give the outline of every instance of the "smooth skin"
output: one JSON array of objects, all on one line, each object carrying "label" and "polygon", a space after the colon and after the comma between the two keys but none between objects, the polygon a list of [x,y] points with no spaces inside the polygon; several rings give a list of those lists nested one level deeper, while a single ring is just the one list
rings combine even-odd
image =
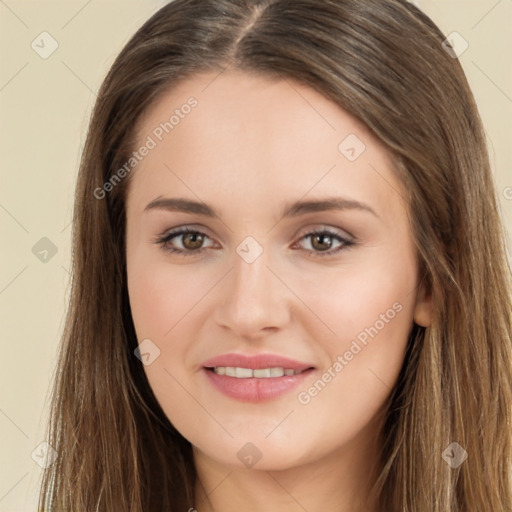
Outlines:
[{"label": "smooth skin", "polygon": [[[384,146],[355,118],[313,89],[289,80],[275,80],[230,69],[221,74],[203,73],[187,79],[161,97],[142,117],[137,128],[137,148],[151,136],[157,143],[134,169],[127,198],[127,268],[130,303],[138,340],[151,339],[161,354],[144,369],[156,398],[177,430],[192,443],[199,478],[194,505],[199,512],[304,512],[362,511],[380,449],[378,442],[379,414],[398,377],[413,322],[427,327],[432,321],[431,299],[419,284],[418,265],[402,187],[393,170],[393,162]],[[210,384],[201,365],[209,358],[231,352],[247,354],[274,353],[311,364],[315,369],[304,386],[267,402],[247,403],[225,396]],[[298,392],[307,391],[350,346],[360,333],[377,322],[397,302],[402,308],[306,405],[298,400]],[[283,211],[295,201],[318,200],[328,197],[341,197],[366,204],[375,212],[353,208],[308,213],[283,219]],[[209,204],[218,217],[147,207],[155,199],[182,198]],[[154,137],[154,130],[193,96],[198,102],[160,142]],[[355,134],[367,148],[352,162],[338,147],[349,134]],[[250,264],[237,253],[236,248],[250,235],[264,251]],[[236,455],[247,442],[258,448],[262,458],[250,468]],[[170,229],[188,227],[204,235],[181,235],[156,244]],[[354,243],[348,247],[335,236],[315,237],[311,231],[326,229]],[[169,252],[169,247],[189,251],[184,255]],[[378,510],[376,503],[363,510]]]}]

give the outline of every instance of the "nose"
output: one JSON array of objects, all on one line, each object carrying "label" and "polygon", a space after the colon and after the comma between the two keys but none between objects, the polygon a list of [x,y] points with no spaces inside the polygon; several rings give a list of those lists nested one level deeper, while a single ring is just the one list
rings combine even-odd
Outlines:
[{"label": "nose", "polygon": [[293,295],[285,283],[286,282],[272,263],[269,250],[264,249],[262,253],[251,263],[235,252],[233,259],[233,267],[221,284],[222,292],[216,310],[215,319],[217,324],[231,331],[233,335],[242,338],[253,339],[263,336],[270,331],[282,328],[290,321],[290,301]]}]

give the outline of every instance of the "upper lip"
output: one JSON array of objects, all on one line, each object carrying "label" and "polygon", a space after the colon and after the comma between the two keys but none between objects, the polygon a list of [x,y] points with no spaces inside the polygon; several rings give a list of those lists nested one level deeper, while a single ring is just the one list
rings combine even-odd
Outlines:
[{"label": "upper lip", "polygon": [[251,356],[242,354],[230,353],[211,358],[203,363],[203,366],[207,368],[220,367],[235,367],[255,369],[276,368],[280,368],[298,370],[304,370],[314,367],[310,364],[304,363],[281,356],[274,354],[262,354]]}]

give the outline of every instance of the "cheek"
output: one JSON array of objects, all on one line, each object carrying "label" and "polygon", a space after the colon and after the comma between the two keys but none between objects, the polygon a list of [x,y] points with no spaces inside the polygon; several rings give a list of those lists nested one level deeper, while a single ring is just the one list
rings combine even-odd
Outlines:
[{"label": "cheek", "polygon": [[142,258],[135,257],[128,261],[128,287],[131,311],[138,342],[149,338],[159,350],[159,355],[149,364],[143,366],[150,386],[169,419],[179,424],[188,416],[182,404],[189,403],[190,397],[185,390],[189,370],[184,363],[194,338],[186,332],[188,322],[193,315],[194,306],[204,294],[204,285],[195,277],[186,272],[180,271],[178,266],[173,268],[164,263],[152,261],[150,265]]},{"label": "cheek", "polygon": [[172,312],[174,306],[171,294],[164,294],[163,281],[159,273],[145,269],[141,269],[128,278],[128,289],[132,316],[139,341],[143,338],[160,339],[169,327],[164,311]]},{"label": "cheek", "polygon": [[363,340],[365,330],[376,324],[379,331],[390,333],[407,332],[412,322],[415,294],[415,268],[413,259],[400,259],[394,260],[385,259],[376,251],[375,256],[352,264],[334,269],[330,269],[328,273],[318,274],[313,279],[307,275],[297,276],[296,287],[301,297],[307,297],[307,305],[324,324],[319,331],[322,340],[329,340],[333,349],[342,348],[347,341],[356,338],[360,333]]},{"label": "cheek", "polygon": [[350,408],[352,417],[357,417],[357,410],[361,416],[370,417],[382,403],[393,388],[402,365],[409,335],[413,323],[415,292],[415,267],[413,258],[405,260],[398,260],[374,260],[358,268],[340,269],[335,278],[315,280],[315,285],[308,288],[308,305],[323,322],[322,335],[315,338],[316,343],[327,355],[322,369],[328,382],[324,387],[320,382],[317,387],[322,398],[316,398],[314,390],[306,395],[302,403],[314,400],[317,404],[330,401]]},{"label": "cheek", "polygon": [[[138,338],[145,337],[153,338],[160,340],[172,336],[170,332],[176,324],[183,319],[206,292],[209,287],[205,285],[205,280],[196,273],[186,271],[178,266],[169,265],[164,262],[154,261],[149,264],[145,264],[134,259],[128,269],[128,288],[132,315]],[[205,276],[206,281],[211,281]]]}]

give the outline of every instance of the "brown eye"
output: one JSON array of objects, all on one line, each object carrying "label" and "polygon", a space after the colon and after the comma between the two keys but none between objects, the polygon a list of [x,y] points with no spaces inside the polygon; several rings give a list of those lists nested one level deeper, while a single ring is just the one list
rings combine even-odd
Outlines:
[{"label": "brown eye", "polygon": [[198,254],[207,248],[202,246],[209,237],[205,234],[199,231],[186,228],[165,233],[158,238],[155,243],[160,244],[163,250],[180,255],[193,255]]},{"label": "brown eye", "polygon": [[199,249],[202,245],[204,241],[204,236],[199,233],[187,233],[182,236],[182,243],[185,249],[195,250]]},{"label": "brown eye", "polygon": [[312,243],[312,247],[320,251],[329,250],[332,245],[332,235],[325,233],[316,234],[310,235]]},{"label": "brown eye", "polygon": [[302,237],[299,243],[304,241],[308,242],[309,248],[303,246],[303,249],[307,252],[312,253],[313,256],[324,257],[334,256],[334,255],[355,245],[355,241],[343,237],[339,234],[326,229],[322,229],[311,232]]}]

